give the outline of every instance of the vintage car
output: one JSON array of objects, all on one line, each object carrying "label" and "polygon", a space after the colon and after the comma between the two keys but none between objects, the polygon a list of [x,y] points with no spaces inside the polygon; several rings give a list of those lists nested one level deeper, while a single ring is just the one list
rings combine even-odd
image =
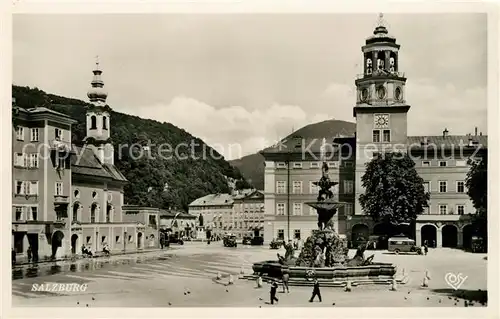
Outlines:
[{"label": "vintage car", "polygon": [[243,236],[242,243],[244,245],[251,245],[252,239],[252,237],[250,236],[245,236],[244,238]]},{"label": "vintage car", "polygon": [[184,244],[184,240],[180,237],[178,235],[172,234],[168,237],[168,242],[171,244],[178,244],[182,245]]},{"label": "vintage car", "polygon": [[422,254],[422,251],[421,247],[416,246],[415,242],[416,241],[407,237],[391,237],[388,241],[388,251],[397,254],[402,253],[400,252],[407,253],[416,253],[420,255]]},{"label": "vintage car", "polygon": [[223,243],[224,247],[237,247],[236,236],[232,235],[228,235],[223,238]]},{"label": "vintage car", "polygon": [[260,236],[256,236],[252,238],[251,239],[251,243],[249,244],[254,245],[263,245],[264,243],[264,238]]},{"label": "vintage car", "polygon": [[270,249],[278,249],[282,247],[284,243],[284,241],[283,240],[279,240],[273,239],[270,244]]}]

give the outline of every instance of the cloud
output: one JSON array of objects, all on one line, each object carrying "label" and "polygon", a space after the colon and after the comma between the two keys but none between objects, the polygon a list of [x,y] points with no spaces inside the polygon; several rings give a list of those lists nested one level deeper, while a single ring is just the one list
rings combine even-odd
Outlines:
[{"label": "cloud", "polygon": [[150,118],[160,121],[169,122],[189,132],[193,135],[200,138],[224,155],[226,159],[233,159],[253,153],[273,144],[279,139],[291,133],[292,129],[297,129],[308,124],[328,119],[328,114],[307,113],[300,106],[274,104],[264,109],[249,110],[240,106],[234,106],[218,108],[189,97],[180,96],[175,98],[169,104],[158,104],[122,110],[130,114],[145,118]]}]

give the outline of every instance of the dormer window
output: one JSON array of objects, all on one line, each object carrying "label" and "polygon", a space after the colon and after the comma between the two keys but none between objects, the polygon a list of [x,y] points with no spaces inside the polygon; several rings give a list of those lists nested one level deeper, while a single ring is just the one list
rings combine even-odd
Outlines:
[{"label": "dormer window", "polygon": [[91,118],[91,122],[90,129],[97,129],[97,119],[95,115],[92,115]]}]

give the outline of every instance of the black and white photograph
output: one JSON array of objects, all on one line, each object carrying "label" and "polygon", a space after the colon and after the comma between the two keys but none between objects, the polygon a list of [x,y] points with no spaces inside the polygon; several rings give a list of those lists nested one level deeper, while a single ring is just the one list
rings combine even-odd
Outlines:
[{"label": "black and white photograph", "polygon": [[[81,308],[82,314],[93,308],[163,308],[195,308],[243,307],[266,311],[276,308],[346,308],[373,308],[474,308],[492,309],[491,288],[499,282],[487,274],[498,251],[497,215],[492,229],[488,192],[498,176],[488,174],[488,147],[499,146],[490,100],[493,65],[488,52],[492,46],[491,15],[486,12],[398,12],[383,8],[367,12],[102,13],[13,13],[12,18],[12,80],[4,87],[11,88],[11,136],[3,136],[9,148],[11,195],[5,196],[4,224],[11,227],[10,290],[12,309],[48,307]],[[9,182],[6,174],[3,183],[7,191]]]}]

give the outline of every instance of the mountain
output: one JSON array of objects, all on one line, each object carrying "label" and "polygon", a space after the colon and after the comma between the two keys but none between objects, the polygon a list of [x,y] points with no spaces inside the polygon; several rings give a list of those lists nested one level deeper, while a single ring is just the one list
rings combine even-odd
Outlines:
[{"label": "mountain", "polygon": [[[210,148],[200,139],[193,136],[184,130],[169,123],[146,119],[118,112],[112,111],[110,120],[111,130],[111,138],[115,147],[115,164],[130,182],[125,188],[125,199],[127,204],[152,206],[162,208],[175,207],[187,210],[189,203],[197,198],[214,193],[225,193],[230,192],[230,184],[235,185],[238,190],[251,187],[238,170],[220,156],[218,152]],[[83,101],[45,93],[37,88],[23,87],[12,85],[12,97],[16,99],[16,105],[23,108],[44,107],[66,114],[78,121],[72,128],[72,140],[74,144],[80,144],[86,134],[86,108],[89,104]],[[170,145],[173,149],[177,145],[190,145],[179,150],[186,156],[191,148],[191,141],[195,142],[194,156],[189,156],[185,159],[178,155],[160,157],[156,151],[159,145]],[[151,157],[144,156],[138,159],[133,159],[129,156],[128,147],[135,144],[146,146],[150,140]]]},{"label": "mountain", "polygon": [[[307,125],[289,135],[283,139],[283,141],[292,138],[292,136],[299,136],[305,139],[312,138],[332,138],[338,135],[354,136],[356,126],[355,123],[333,119],[317,123]],[[239,170],[248,181],[250,183],[257,189],[264,189],[264,158],[260,153],[255,153],[229,162]]]}]

